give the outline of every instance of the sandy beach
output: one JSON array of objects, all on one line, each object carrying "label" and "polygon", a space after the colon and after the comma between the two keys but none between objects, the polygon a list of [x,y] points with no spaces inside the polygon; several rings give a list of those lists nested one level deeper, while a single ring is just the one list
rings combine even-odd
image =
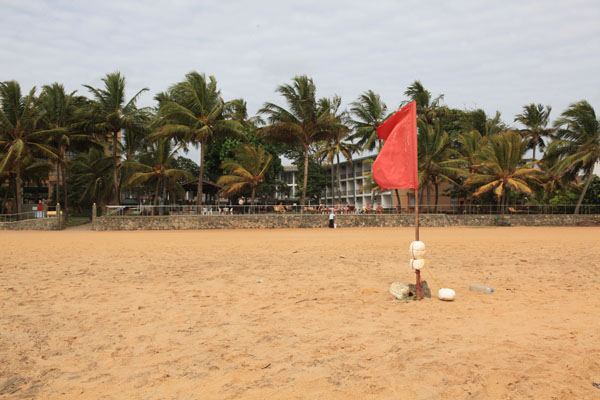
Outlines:
[{"label": "sandy beach", "polygon": [[[600,380],[600,227],[548,228],[491,227],[487,228],[422,228],[421,239],[428,245],[428,265],[423,274],[433,291],[445,286],[456,290],[455,302],[443,302],[435,298],[404,302],[395,300],[388,291],[392,281],[414,283],[414,274],[408,266],[408,246],[415,232],[409,228],[131,232],[62,231],[58,232],[0,232],[0,398],[5,399],[202,399],[407,399],[587,399],[600,398],[600,390],[592,385]],[[485,283],[496,289],[494,294],[468,292],[469,283]]]}]

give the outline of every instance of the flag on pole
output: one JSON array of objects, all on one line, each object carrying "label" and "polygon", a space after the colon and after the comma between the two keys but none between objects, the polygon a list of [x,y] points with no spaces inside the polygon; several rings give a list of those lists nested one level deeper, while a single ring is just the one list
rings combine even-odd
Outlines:
[{"label": "flag on pole", "polygon": [[377,128],[377,135],[385,142],[373,165],[373,177],[376,183],[383,189],[418,189],[417,130],[416,103],[413,101],[395,113]]}]

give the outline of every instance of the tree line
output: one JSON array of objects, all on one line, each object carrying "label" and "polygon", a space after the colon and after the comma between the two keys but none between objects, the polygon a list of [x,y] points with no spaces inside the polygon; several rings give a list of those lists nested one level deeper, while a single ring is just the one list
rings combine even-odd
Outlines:
[{"label": "tree line", "polygon": [[[317,98],[315,82],[308,76],[298,76],[275,89],[282,99],[276,103],[265,103],[256,116],[249,117],[244,99],[224,100],[213,76],[192,72],[163,92],[155,94],[155,107],[138,107],[137,102],[144,89],[127,98],[125,77],[117,72],[105,75],[101,88],[84,85],[88,96],[67,91],[62,84],[56,83],[24,93],[17,81],[0,82],[0,201],[4,212],[23,213],[23,187],[44,185],[53,171],[57,178],[52,201],[61,203],[66,213],[86,209],[92,204],[121,204],[124,195],[149,198],[154,204],[182,202],[185,185],[195,181],[197,205],[203,204],[206,181],[218,188],[218,196],[248,196],[254,204],[256,196],[272,196],[287,186],[275,178],[282,169],[281,157],[292,159],[298,167],[302,190],[299,202],[302,207],[310,197],[318,200],[327,185],[341,198],[340,159],[352,160],[356,154],[375,153],[383,146],[376,136],[376,128],[398,108],[411,101],[417,103],[420,199],[437,207],[441,183],[450,183],[450,195],[466,199],[468,205],[496,202],[502,209],[516,203],[541,204],[576,201],[575,214],[584,202],[596,204],[600,203],[592,170],[600,160],[600,134],[599,121],[592,106],[585,100],[571,104],[551,125],[551,106],[527,104],[510,124],[503,121],[498,111],[492,116],[480,109],[464,111],[443,105],[443,94],[435,97],[417,80],[409,86],[395,108],[389,108],[375,91],[367,90],[343,110],[340,96]],[[183,156],[193,148],[200,149],[198,163]],[[372,180],[363,189],[380,190]],[[329,164],[330,176],[325,176]]]}]

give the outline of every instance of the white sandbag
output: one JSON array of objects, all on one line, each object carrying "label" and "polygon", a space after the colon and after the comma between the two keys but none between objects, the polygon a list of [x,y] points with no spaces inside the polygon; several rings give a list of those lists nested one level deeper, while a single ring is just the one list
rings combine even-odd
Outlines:
[{"label": "white sandbag", "polygon": [[455,291],[449,288],[443,288],[438,291],[438,299],[446,301],[450,301],[454,300],[455,296]]},{"label": "white sandbag", "polygon": [[425,245],[423,242],[419,241],[413,241],[410,245],[409,249],[409,253],[412,259],[423,259],[425,256]]},{"label": "white sandbag", "polygon": [[425,265],[425,260],[423,259],[411,259],[410,262],[411,267],[416,270],[418,270],[422,269]]}]

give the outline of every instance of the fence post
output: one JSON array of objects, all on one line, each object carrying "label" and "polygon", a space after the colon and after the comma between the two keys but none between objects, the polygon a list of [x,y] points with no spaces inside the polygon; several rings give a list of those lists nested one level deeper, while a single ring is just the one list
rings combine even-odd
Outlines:
[{"label": "fence post", "polygon": [[92,224],[93,224],[96,218],[97,212],[97,208],[96,203],[93,203],[92,208]]}]

